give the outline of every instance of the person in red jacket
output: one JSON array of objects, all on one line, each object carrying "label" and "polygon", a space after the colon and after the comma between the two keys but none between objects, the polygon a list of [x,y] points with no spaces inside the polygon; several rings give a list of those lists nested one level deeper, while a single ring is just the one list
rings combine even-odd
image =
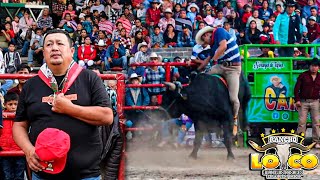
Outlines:
[{"label": "person in red jacket", "polygon": [[320,26],[316,21],[316,17],[312,16],[310,17],[309,17],[307,26],[308,32],[307,37],[308,35],[309,42],[313,42],[316,39],[320,37]]},{"label": "person in red jacket", "polygon": [[246,4],[244,7],[245,12],[244,13],[242,17],[242,20],[243,24],[247,24],[247,22],[250,16],[252,16],[252,10],[251,12],[252,9],[250,5]]},{"label": "person in red jacket", "polygon": [[[24,173],[25,169],[26,161],[24,157],[2,157],[0,163],[1,161],[1,166],[3,175],[5,180],[12,180],[14,179],[19,180],[23,180],[24,178]],[[21,150],[16,144],[13,139],[12,133],[13,121],[13,120],[12,120],[7,119],[3,120],[3,127],[1,131],[0,142],[0,146],[2,151],[19,151]],[[10,112],[15,113],[17,108],[18,100],[19,96],[15,93],[11,92],[8,92],[4,97],[4,104],[5,108],[4,112]]]},{"label": "person in red jacket", "polygon": [[153,0],[151,3],[151,7],[149,8],[148,9],[146,13],[146,23],[149,28],[150,31],[148,32],[153,32],[153,27],[157,25],[158,25],[159,21],[161,17],[161,12],[159,8],[158,7],[159,3],[160,4],[159,0]]},{"label": "person in red jacket", "polygon": [[89,68],[94,65],[94,59],[96,59],[96,50],[94,46],[92,45],[91,44],[91,40],[89,36],[85,37],[85,43],[79,46],[78,51],[78,60],[79,58],[78,64],[81,66],[85,68]]}]

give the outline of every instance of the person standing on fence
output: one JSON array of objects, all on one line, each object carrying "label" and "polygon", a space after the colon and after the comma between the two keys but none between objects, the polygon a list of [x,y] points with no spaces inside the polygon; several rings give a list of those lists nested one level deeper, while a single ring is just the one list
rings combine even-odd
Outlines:
[{"label": "person standing on fence", "polygon": [[[301,18],[295,13],[296,5],[294,1],[293,0],[289,0],[286,4],[286,11],[285,11],[277,16],[273,29],[274,39],[277,45],[278,44],[284,45],[289,44],[297,44],[301,43],[302,34],[301,34],[300,30]],[[285,48],[279,48],[278,51],[280,57],[292,57],[294,53],[294,49],[293,47],[287,48],[283,47]]]},{"label": "person standing on fence", "polygon": [[215,64],[207,74],[219,74],[223,75],[227,82],[229,92],[230,100],[233,106],[234,125],[233,134],[236,135],[237,133],[237,127],[238,115],[240,104],[238,97],[240,83],[241,65],[240,55],[239,51],[238,46],[235,39],[223,28],[214,28],[207,26],[199,31],[196,36],[196,40],[197,44],[202,44],[206,42],[211,45],[211,51],[210,55],[206,58],[198,68],[198,70],[201,70],[208,65],[212,58],[213,61],[218,63],[216,66]]},{"label": "person standing on fence", "polygon": [[312,137],[313,141],[317,143],[315,147],[320,149],[320,139],[319,141],[320,134],[318,125],[319,121],[319,102],[320,80],[319,67],[320,63],[318,59],[314,58],[310,63],[309,70],[299,75],[294,89],[295,103],[297,109],[299,114],[299,121],[297,130],[296,134],[306,133],[307,116],[310,111],[312,123]]},{"label": "person standing on fence", "polygon": [[[95,72],[84,69],[74,62],[72,57],[74,53],[72,45],[72,41],[68,33],[62,30],[53,30],[48,32],[44,38],[44,59],[46,63],[41,66],[38,75],[28,80],[24,86],[20,95],[15,121],[13,127],[13,136],[15,141],[25,154],[29,166],[32,171],[32,180],[55,179],[100,180],[100,173],[99,164],[101,160],[102,144],[99,133],[99,126],[110,125],[113,121],[113,113],[111,107],[110,102],[102,82]],[[35,142],[40,133],[47,128],[57,128],[67,133],[70,137],[71,143],[70,150],[67,155],[67,160],[58,165],[54,163],[57,159],[58,154],[54,154],[49,157],[40,159],[36,153]],[[65,166],[62,172],[57,172],[58,167]],[[46,166],[40,165],[40,162],[48,165]]]}]

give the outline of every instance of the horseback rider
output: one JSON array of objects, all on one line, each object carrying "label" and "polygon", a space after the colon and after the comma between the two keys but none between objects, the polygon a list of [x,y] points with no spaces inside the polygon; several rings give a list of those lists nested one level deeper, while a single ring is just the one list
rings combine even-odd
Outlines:
[{"label": "horseback rider", "polygon": [[233,131],[233,135],[237,135],[237,129],[238,113],[240,106],[240,102],[238,98],[239,89],[240,83],[241,65],[241,61],[238,46],[235,39],[229,35],[229,34],[225,29],[221,28],[215,28],[208,26],[206,26],[198,32],[196,36],[196,40],[197,44],[201,44],[206,43],[210,44],[211,48],[211,52],[209,56],[202,63],[197,70],[200,71],[213,59],[215,64],[207,74],[216,74],[223,75],[227,82],[230,99],[233,107],[234,125]]}]

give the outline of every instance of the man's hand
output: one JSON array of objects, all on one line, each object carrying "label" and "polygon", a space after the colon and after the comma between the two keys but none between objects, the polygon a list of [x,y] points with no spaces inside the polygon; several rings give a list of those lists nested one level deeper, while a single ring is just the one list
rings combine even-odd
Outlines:
[{"label": "man's hand", "polygon": [[154,26],[154,22],[150,22],[150,26]]},{"label": "man's hand", "polygon": [[43,27],[43,31],[46,32],[47,31],[47,27]]},{"label": "man's hand", "polygon": [[96,65],[100,65],[101,64],[101,60],[99,60],[95,62]]},{"label": "man's hand", "polygon": [[53,101],[52,106],[52,111],[58,113],[65,113],[67,109],[69,109],[73,104],[70,100],[65,97],[63,93],[59,93],[61,94],[56,95]]},{"label": "man's hand", "polygon": [[35,147],[32,147],[31,149],[26,152],[25,151],[26,158],[28,165],[31,170],[36,172],[41,171],[46,167],[41,166],[39,162],[40,161],[38,156],[35,152]]},{"label": "man's hand", "polygon": [[1,30],[2,33],[6,33],[5,30]]},{"label": "man's hand", "polygon": [[296,107],[300,108],[301,107],[301,103],[302,102],[298,101],[295,103]]},{"label": "man's hand", "polygon": [[108,62],[112,63],[110,62],[112,62],[112,58],[110,56],[108,59]]},{"label": "man's hand", "polygon": [[276,44],[280,44],[280,41],[275,41]]}]

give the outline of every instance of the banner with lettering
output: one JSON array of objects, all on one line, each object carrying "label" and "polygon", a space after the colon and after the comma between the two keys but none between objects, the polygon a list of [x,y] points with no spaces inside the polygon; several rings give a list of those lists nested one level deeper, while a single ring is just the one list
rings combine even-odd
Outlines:
[{"label": "banner with lettering", "polygon": [[[266,62],[261,63],[258,61],[251,64],[253,69],[262,69],[263,73],[258,71],[256,73],[254,77],[254,82],[251,86],[253,97],[249,103],[248,114],[248,118],[249,122],[298,122],[299,118],[298,113],[295,106],[294,95],[294,87],[299,73],[287,72],[286,74],[286,66],[285,62],[281,63],[275,61],[266,63]],[[272,73],[265,72],[273,69],[273,72],[278,68],[278,73]],[[279,72],[279,68],[284,69]],[[308,121],[311,119],[308,115]]]}]

